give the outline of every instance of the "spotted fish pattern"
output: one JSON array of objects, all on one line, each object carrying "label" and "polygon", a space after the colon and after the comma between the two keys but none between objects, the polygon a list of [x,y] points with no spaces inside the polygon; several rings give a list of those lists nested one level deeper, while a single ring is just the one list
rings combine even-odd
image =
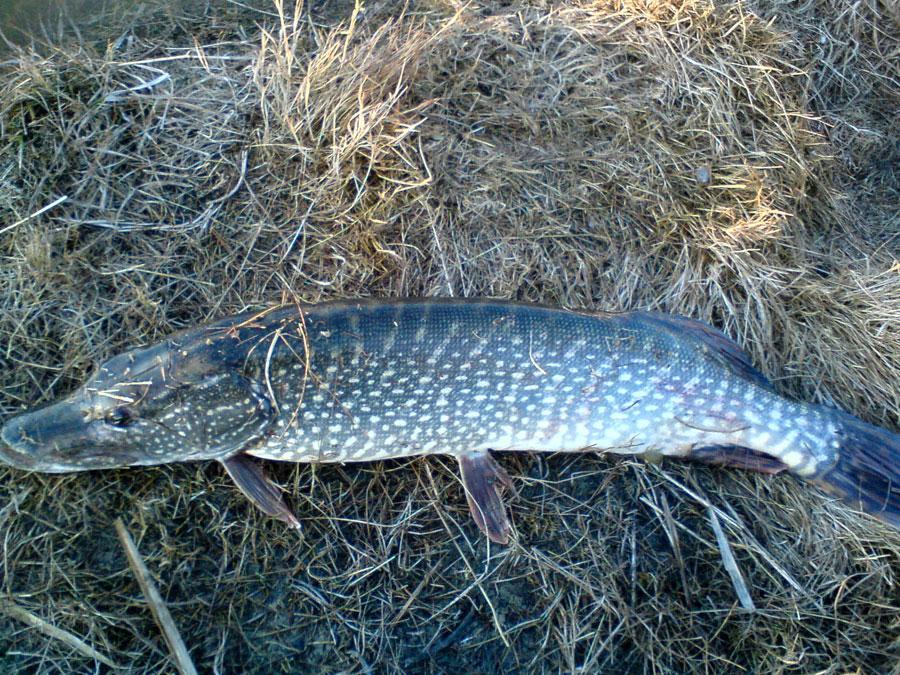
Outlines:
[{"label": "spotted fish pattern", "polygon": [[[276,433],[248,453],[262,458],[302,462],[364,461],[420,454],[491,450],[579,451],[587,448],[635,455],[652,448],[663,454],[684,455],[696,444],[762,446],[800,474],[814,474],[818,463],[832,460],[838,441],[820,433],[829,422],[821,410],[786,401],[767,386],[747,381],[708,359],[697,362],[695,350],[670,332],[647,331],[649,315],[631,314],[599,321],[592,315],[483,303],[460,315],[456,306],[445,304],[398,304],[385,316],[382,308],[364,307],[318,323],[313,314],[308,333],[312,363],[290,358],[277,360],[270,374],[279,411]],[[308,377],[305,389],[291,385]]]},{"label": "spotted fish pattern", "polygon": [[474,521],[493,541],[506,542],[511,528],[500,497],[500,487],[512,484],[490,451],[601,452],[635,455],[666,455],[769,472],[790,471],[897,525],[898,489],[896,462],[900,449],[897,436],[839,411],[781,397],[732,341],[707,325],[685,318],[646,312],[611,313],[575,311],[498,301],[348,301],[301,307],[289,306],[228,319],[110,359],[81,390],[52,407],[12,419],[0,431],[0,461],[31,470],[60,471],[217,458],[248,496],[267,512],[295,524],[296,518],[253,458],[296,462],[350,462],[444,453],[457,457]]}]

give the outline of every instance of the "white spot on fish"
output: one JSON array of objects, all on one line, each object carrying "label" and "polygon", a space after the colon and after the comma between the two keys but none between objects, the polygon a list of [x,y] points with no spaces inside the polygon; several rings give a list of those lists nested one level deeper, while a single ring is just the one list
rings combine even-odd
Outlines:
[{"label": "white spot on fish", "polygon": [[[748,410],[744,410],[742,414],[743,418],[751,424],[759,426],[763,423],[760,417],[753,412]],[[700,404],[699,401],[696,403]]]},{"label": "white spot on fish", "polygon": [[795,468],[801,465],[804,461],[804,455],[798,451],[789,451],[780,456],[781,460],[790,467]]},{"label": "white spot on fish", "polygon": [[801,476],[807,477],[814,476],[817,471],[817,464],[811,462],[802,466],[794,468],[794,472]]}]

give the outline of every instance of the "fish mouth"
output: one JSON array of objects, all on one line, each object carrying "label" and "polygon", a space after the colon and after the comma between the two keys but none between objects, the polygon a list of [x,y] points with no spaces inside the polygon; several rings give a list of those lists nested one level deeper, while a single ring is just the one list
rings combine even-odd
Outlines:
[{"label": "fish mouth", "polygon": [[36,470],[34,457],[23,440],[21,428],[14,422],[19,418],[15,418],[0,428],[0,462],[4,463],[15,468],[27,470]]},{"label": "fish mouth", "polygon": [[93,468],[81,464],[78,457],[92,445],[89,423],[80,407],[70,402],[62,401],[37,410],[22,414],[7,421],[0,429],[0,461],[19,469],[55,473]]}]

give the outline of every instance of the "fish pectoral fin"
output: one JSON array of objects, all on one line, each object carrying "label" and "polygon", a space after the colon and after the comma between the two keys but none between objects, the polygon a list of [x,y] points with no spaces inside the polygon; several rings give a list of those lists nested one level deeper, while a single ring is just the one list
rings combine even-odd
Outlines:
[{"label": "fish pectoral fin", "polygon": [[261,464],[248,456],[239,454],[219,460],[242,493],[256,506],[268,515],[279,519],[298,529],[302,526],[285,501],[282,492],[265,473]]},{"label": "fish pectoral fin", "polygon": [[512,482],[506,471],[494,460],[489,451],[472,451],[458,456],[462,480],[471,514],[477,526],[490,540],[500,544],[507,544],[511,527],[500,493],[500,486],[513,490]]},{"label": "fish pectoral fin", "polygon": [[776,474],[785,470],[789,467],[776,457],[749,448],[731,445],[715,445],[691,448],[685,458],[710,464],[749,470],[769,474]]}]

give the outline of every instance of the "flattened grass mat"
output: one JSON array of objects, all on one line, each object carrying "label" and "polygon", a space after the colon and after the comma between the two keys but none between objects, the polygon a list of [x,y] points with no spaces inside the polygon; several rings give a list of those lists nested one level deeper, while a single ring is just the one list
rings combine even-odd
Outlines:
[{"label": "flattened grass mat", "polygon": [[[898,27],[896,11],[875,0],[792,3],[705,2],[485,3],[428,2],[298,7],[225,1],[136,6],[47,30],[27,46],[9,47],[0,64],[0,417],[70,392],[101,359],[191,324],[274,302],[374,295],[484,295],[605,309],[652,308],[708,320],[738,340],[782,392],[834,404],[896,431],[900,422],[900,242],[898,238]],[[331,466],[270,465],[304,525],[301,535],[257,513],[212,463],[49,477],[0,468],[0,671],[89,672],[103,659],[137,672],[172,671],[174,662],[112,523],[121,516],[197,669],[208,672],[887,672],[900,658],[900,534],[794,480],[705,467],[581,456],[500,456],[519,488],[510,504],[517,535],[509,548],[489,547],[471,524],[453,463],[437,458]]]}]

